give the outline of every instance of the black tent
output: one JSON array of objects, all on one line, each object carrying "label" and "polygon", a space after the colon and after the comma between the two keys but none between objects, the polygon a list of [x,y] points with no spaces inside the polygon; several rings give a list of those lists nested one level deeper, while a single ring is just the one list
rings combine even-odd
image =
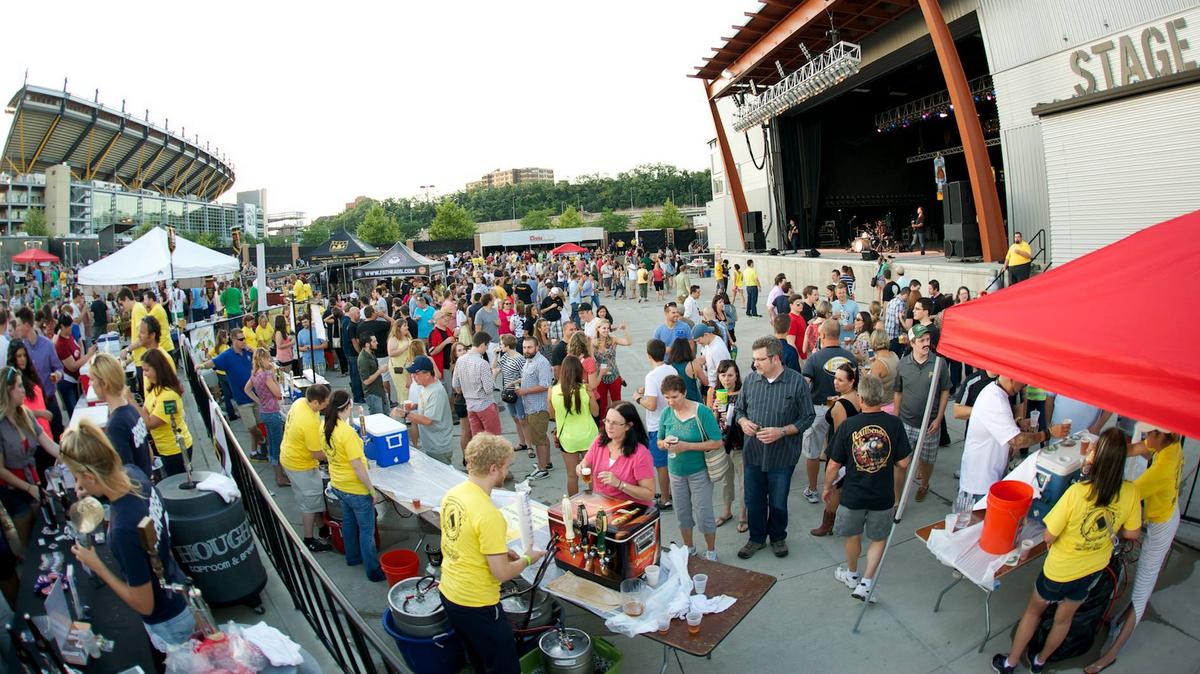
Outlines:
[{"label": "black tent", "polygon": [[444,273],[446,269],[445,262],[432,260],[410,249],[402,243],[397,242],[387,251],[371,262],[353,270],[354,279],[377,278],[385,278],[401,276],[427,276]]},{"label": "black tent", "polygon": [[332,233],[328,241],[307,251],[306,259],[311,262],[339,263],[350,262],[358,260],[373,258],[380,254],[378,248],[363,241],[346,230],[342,229]]}]

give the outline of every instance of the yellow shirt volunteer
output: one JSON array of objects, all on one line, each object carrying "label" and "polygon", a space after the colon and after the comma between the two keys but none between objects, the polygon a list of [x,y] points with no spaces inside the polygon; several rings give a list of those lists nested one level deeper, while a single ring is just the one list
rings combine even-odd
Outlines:
[{"label": "yellow shirt volunteer", "polygon": [[1071,486],[1045,518],[1044,523],[1049,533],[1057,537],[1051,545],[1042,571],[1048,579],[1058,582],[1071,582],[1105,568],[1110,560],[1113,546],[1112,539],[1121,529],[1136,530],[1141,527],[1141,505],[1138,489],[1132,482],[1123,482],[1118,497],[1106,507],[1098,507],[1090,497],[1091,483],[1077,483]]},{"label": "yellow shirt volunteer", "polygon": [[293,293],[296,302],[303,302],[308,300],[313,296],[311,286],[298,278],[293,287]]},{"label": "yellow shirt volunteer", "polygon": [[[209,358],[213,359],[225,351],[231,348],[227,343],[218,348],[209,350]],[[223,370],[221,370],[214,367],[213,372],[219,375],[224,375],[227,373]]]},{"label": "yellow shirt volunteer", "polygon": [[[1005,264],[1010,267],[1031,263],[1032,253],[1030,245],[1025,241],[1018,243],[1013,243],[1009,248],[1005,258]],[[1019,255],[1018,251],[1023,252],[1026,256]]]},{"label": "yellow shirt volunteer", "polygon": [[324,445],[322,420],[318,412],[313,411],[304,399],[292,404],[288,412],[281,446],[280,463],[285,469],[295,471],[306,471],[316,469],[320,463],[312,456],[311,452],[322,450]]},{"label": "yellow shirt volunteer", "polygon": [[756,269],[752,267],[747,267],[743,272],[743,276],[744,286],[748,288],[751,287],[757,287],[759,284],[758,277],[758,273]]},{"label": "yellow shirt volunteer", "polygon": [[[164,351],[160,348],[159,350],[167,360],[173,372],[176,368],[176,365],[170,353]],[[151,385],[143,373],[143,391],[148,391]],[[222,371],[221,374],[225,374]]]},{"label": "yellow shirt volunteer", "polygon": [[246,346],[252,350],[257,348],[261,345],[258,340],[257,333],[255,330],[250,330],[244,327],[243,328],[243,335]]},{"label": "yellow shirt volunteer", "polygon": [[723,267],[720,261],[714,261],[714,274],[716,280],[723,280],[725,276]]},{"label": "yellow shirt volunteer", "polygon": [[270,325],[268,321],[256,327],[254,333],[257,344],[262,348],[270,349],[273,344],[274,327]]},{"label": "yellow shirt volunteer", "polygon": [[[154,308],[148,311],[143,303],[135,302],[131,312],[131,341],[138,340],[139,326],[143,318],[148,315],[154,317],[158,322],[161,331],[160,346],[164,352],[174,351],[174,346],[170,336],[171,325],[161,304],[155,304]],[[138,347],[131,352],[132,360],[135,365],[140,365],[142,357],[145,351],[145,347]]]},{"label": "yellow shirt volunteer", "polygon": [[1181,443],[1175,442],[1154,453],[1153,461],[1148,469],[1134,481],[1144,502],[1144,517],[1147,522],[1161,524],[1170,520],[1175,511],[1182,477],[1183,465],[1183,455]]},{"label": "yellow shirt volunteer", "polygon": [[487,562],[487,555],[506,554],[507,523],[488,495],[475,483],[467,480],[449,490],[441,502],[441,548],[444,558],[439,589],[444,597],[456,604],[471,607],[493,606],[499,602],[499,582],[491,572]]},{"label": "yellow shirt volunteer", "polygon": [[180,395],[172,389],[166,388],[158,388],[152,391],[148,387],[145,399],[145,408],[152,416],[162,419],[165,423],[150,430],[157,454],[161,456],[173,456],[181,453],[181,448],[177,442],[171,426],[172,416],[165,412],[166,403],[173,402],[175,407],[174,421],[184,446],[189,448],[192,444],[192,439],[184,418],[183,404]]},{"label": "yellow shirt volunteer", "polygon": [[370,491],[359,479],[353,468],[353,461],[364,460],[363,441],[357,432],[344,420],[339,420],[328,444],[325,449],[328,459],[330,482],[336,489],[349,494],[368,495]]}]

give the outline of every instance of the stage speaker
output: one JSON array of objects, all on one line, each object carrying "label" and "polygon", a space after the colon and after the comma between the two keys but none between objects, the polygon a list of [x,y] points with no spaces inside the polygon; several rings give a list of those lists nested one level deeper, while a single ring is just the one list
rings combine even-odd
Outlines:
[{"label": "stage speaker", "polygon": [[817,249],[813,248],[808,250],[803,251],[803,256],[807,258],[816,258],[821,256],[821,253]]},{"label": "stage speaker", "polygon": [[976,224],[976,215],[970,183],[966,181],[955,181],[947,184],[944,200],[944,223],[949,224]]},{"label": "stage speaker", "polygon": [[947,222],[944,226],[944,250],[946,258],[969,258],[982,256],[982,248],[977,223],[973,222],[968,224]]},{"label": "stage speaker", "polygon": [[865,261],[871,261],[879,259],[879,254],[876,250],[872,249],[868,249],[861,252],[861,259]]},{"label": "stage speaker", "polygon": [[750,211],[743,214],[742,225],[742,231],[747,250],[756,252],[766,250],[765,234],[763,230],[763,215],[761,211]]}]

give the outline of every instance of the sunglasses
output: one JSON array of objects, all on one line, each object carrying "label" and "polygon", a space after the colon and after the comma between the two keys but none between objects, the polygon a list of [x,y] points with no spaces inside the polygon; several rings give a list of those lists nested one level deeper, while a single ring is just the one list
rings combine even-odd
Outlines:
[{"label": "sunglasses", "polygon": [[8,366],[5,372],[5,382],[7,383],[12,381],[15,376],[19,374],[19,370],[12,366]]}]

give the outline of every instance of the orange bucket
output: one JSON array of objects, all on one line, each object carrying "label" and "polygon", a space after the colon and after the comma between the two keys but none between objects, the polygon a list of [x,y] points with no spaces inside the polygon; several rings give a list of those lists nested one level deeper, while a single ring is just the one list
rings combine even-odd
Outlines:
[{"label": "orange bucket", "polygon": [[979,546],[984,551],[993,554],[1006,554],[1012,551],[1019,528],[1031,505],[1033,497],[1033,489],[1031,485],[1020,481],[1007,480],[994,483],[989,491],[985,516]]},{"label": "orange bucket", "polygon": [[419,575],[420,571],[420,559],[416,552],[406,549],[397,549],[387,551],[381,554],[379,560],[387,580],[387,584],[389,588],[404,579]]}]

